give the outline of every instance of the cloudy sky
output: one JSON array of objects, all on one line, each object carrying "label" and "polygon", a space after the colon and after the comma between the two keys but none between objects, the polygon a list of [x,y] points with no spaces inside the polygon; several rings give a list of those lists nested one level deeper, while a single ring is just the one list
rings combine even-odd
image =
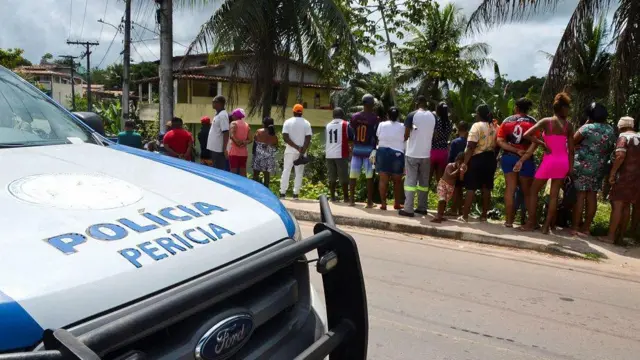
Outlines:
[{"label": "cloudy sky", "polygon": [[[81,55],[81,47],[67,45],[66,40],[97,40],[101,44],[92,49],[92,67],[98,65],[102,67],[121,60],[123,37],[110,26],[99,23],[99,19],[115,25],[119,24],[124,11],[123,0],[0,0],[3,8],[11,11],[0,11],[0,23],[2,27],[0,34],[0,48],[21,48],[25,50],[25,56],[35,64],[43,54],[48,52],[54,55]],[[532,75],[541,76],[546,74],[549,62],[539,51],[554,52],[566,24],[578,0],[563,0],[555,11],[537,16],[525,24],[505,25],[467,40],[488,42],[492,50],[491,57],[499,63],[502,72],[512,79],[525,79]],[[132,11],[134,24],[132,57],[136,62],[155,60],[159,58],[159,43],[156,36],[157,28],[154,17],[155,9],[152,0],[133,0]],[[186,48],[180,44],[188,45],[198,31],[201,24],[205,22],[216,8],[212,5],[202,9],[182,11],[174,13],[174,54],[183,54]],[[373,71],[388,71],[388,57],[382,52],[370,59]],[[469,14],[477,7],[481,0],[458,0],[453,2]],[[492,74],[492,69],[486,69],[482,72],[487,75]]]}]

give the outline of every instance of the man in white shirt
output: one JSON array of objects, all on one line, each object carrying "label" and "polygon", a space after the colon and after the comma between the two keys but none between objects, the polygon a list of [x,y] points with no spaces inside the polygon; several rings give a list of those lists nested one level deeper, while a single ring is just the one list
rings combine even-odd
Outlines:
[{"label": "man in white shirt", "polygon": [[226,103],[225,96],[219,95],[213,98],[212,105],[216,112],[209,133],[206,148],[211,151],[213,166],[218,169],[223,170],[226,168],[226,160],[228,155],[226,150],[227,148],[229,137],[229,116],[225,109]]},{"label": "man in white shirt", "polygon": [[333,110],[333,120],[326,125],[325,134],[325,155],[328,172],[329,185],[331,201],[336,201],[336,181],[339,179],[342,188],[344,201],[348,203],[349,199],[348,189],[349,183],[349,146],[348,142],[354,138],[354,132],[345,119],[345,115],[344,110],[338,107]]},{"label": "man in white shirt", "polygon": [[[310,123],[302,117],[304,107],[297,103],[293,108],[293,117],[285,121],[283,127],[283,138],[286,145],[284,156],[284,165],[281,180],[280,193],[280,197],[284,198],[288,189],[291,169],[295,164],[295,177],[294,181],[293,198],[297,199],[302,185],[304,170],[304,164],[305,154],[309,147],[311,141],[312,131]],[[299,161],[303,162],[298,165],[293,163]]]},{"label": "man in white shirt", "polygon": [[430,165],[430,157],[432,140],[434,132],[436,119],[432,112],[427,110],[427,101],[425,97],[421,95],[416,98],[417,110],[409,114],[405,122],[405,138],[407,142],[405,157],[405,166],[406,174],[404,183],[405,197],[404,209],[399,210],[399,215],[410,217],[414,216],[414,200],[415,192],[418,191],[418,204],[415,213],[426,215],[428,202],[427,196]]}]

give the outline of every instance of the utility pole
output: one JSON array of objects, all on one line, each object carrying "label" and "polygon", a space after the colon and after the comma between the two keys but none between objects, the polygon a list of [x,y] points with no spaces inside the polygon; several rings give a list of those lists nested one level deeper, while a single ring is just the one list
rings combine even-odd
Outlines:
[{"label": "utility pole", "polygon": [[75,98],[75,60],[78,56],[64,55],[63,55],[58,56],[67,60],[70,61],[71,67],[71,85],[72,107],[72,111],[76,111]]},{"label": "utility pole", "polygon": [[130,71],[130,57],[131,35],[131,0],[125,0],[125,12],[124,35],[123,67],[122,101],[122,112],[121,129],[124,129],[124,125],[127,120],[129,120],[129,93]]},{"label": "utility pole", "polygon": [[173,47],[172,24],[172,13],[173,7],[172,0],[155,0],[159,7],[157,11],[157,19],[160,25],[160,64],[159,71],[160,113],[159,119],[160,119],[159,129],[161,134],[164,134],[165,130],[164,124],[171,120],[173,116],[174,107],[173,80]]},{"label": "utility pole", "polygon": [[91,71],[90,64],[90,54],[91,56],[90,46],[96,46],[100,44],[97,42],[67,41],[67,44],[72,45],[81,45],[85,46],[86,50],[83,56],[86,56],[87,60],[87,95],[88,111],[91,112],[92,110],[91,85],[91,79],[90,75]]}]

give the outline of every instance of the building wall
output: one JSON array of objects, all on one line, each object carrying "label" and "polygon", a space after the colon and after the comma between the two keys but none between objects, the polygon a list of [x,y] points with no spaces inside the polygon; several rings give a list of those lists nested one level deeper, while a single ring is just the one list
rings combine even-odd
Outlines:
[{"label": "building wall", "polygon": [[[67,108],[71,108],[71,97],[72,93],[71,84],[52,83],[51,90],[51,97],[60,104]],[[78,95],[82,94],[82,85],[75,85],[75,93]]]}]

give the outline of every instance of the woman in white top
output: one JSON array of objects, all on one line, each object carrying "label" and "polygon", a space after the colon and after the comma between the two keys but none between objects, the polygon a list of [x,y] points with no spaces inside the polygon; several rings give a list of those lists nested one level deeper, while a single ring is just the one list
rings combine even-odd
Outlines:
[{"label": "woman in white top", "polygon": [[394,197],[395,202],[394,209],[398,210],[402,208],[403,187],[402,178],[404,171],[404,163],[405,141],[404,137],[405,129],[403,124],[398,121],[400,115],[399,110],[395,107],[391,107],[388,112],[388,120],[382,122],[378,125],[377,132],[378,145],[376,153],[376,169],[380,174],[379,187],[381,202],[380,210],[386,210],[386,203],[389,179],[393,179]]}]

